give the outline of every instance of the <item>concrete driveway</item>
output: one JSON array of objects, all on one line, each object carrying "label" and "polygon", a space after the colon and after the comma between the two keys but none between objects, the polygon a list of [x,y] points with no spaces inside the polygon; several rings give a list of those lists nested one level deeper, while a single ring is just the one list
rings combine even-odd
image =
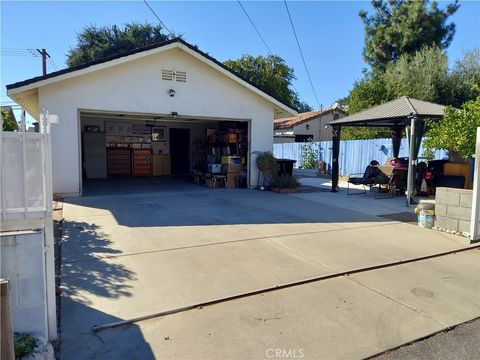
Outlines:
[{"label": "concrete driveway", "polygon": [[339,277],[253,296],[150,320],[92,334],[92,326],[145,315],[310,278],[465,248],[470,246],[465,239],[314,201],[301,197],[249,190],[208,189],[194,186],[177,191],[121,195],[95,196],[65,200],[62,257],[61,359],[238,358],[272,358],[276,356],[330,359],[357,359],[367,357],[457,324],[480,316],[479,250],[472,250],[417,262]]}]

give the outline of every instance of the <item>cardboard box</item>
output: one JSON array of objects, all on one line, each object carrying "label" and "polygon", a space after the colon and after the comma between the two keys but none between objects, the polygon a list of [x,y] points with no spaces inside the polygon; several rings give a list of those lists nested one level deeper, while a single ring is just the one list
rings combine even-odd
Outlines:
[{"label": "cardboard box", "polygon": [[244,157],[236,156],[222,156],[222,164],[239,164],[243,165],[245,162],[245,161]]},{"label": "cardboard box", "polygon": [[227,176],[227,188],[237,188],[237,180],[239,176],[239,173],[228,173]]},{"label": "cardboard box", "polygon": [[224,137],[224,141],[227,143],[236,143],[237,141],[237,134],[225,134]]},{"label": "cardboard box", "polygon": [[228,164],[227,167],[227,173],[240,173],[243,169],[244,171],[244,165],[240,164]]}]

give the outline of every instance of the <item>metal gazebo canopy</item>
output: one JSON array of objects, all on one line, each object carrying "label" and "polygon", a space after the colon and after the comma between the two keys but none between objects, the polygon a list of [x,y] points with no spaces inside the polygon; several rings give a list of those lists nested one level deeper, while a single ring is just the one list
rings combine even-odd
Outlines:
[{"label": "metal gazebo canopy", "polygon": [[404,96],[395,100],[379,105],[358,113],[333,121],[326,123],[333,127],[333,144],[332,148],[333,152],[332,167],[332,192],[338,191],[339,166],[338,160],[339,156],[341,133],[341,127],[346,126],[369,127],[389,127],[392,131],[393,156],[398,158],[403,129],[407,128],[407,135],[409,139],[409,157],[407,191],[407,205],[414,203],[414,185],[418,153],[420,146],[426,127],[426,121],[438,120],[443,117],[445,106]]}]

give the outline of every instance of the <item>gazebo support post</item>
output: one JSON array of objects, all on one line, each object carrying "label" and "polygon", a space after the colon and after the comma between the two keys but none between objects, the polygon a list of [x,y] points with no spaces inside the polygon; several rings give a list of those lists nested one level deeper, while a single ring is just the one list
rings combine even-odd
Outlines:
[{"label": "gazebo support post", "polygon": [[331,192],[338,192],[339,188],[338,184],[339,178],[339,158],[340,150],[341,130],[341,126],[333,126],[332,133],[333,134],[332,139],[332,187]]},{"label": "gazebo support post", "polygon": [[402,136],[402,126],[396,125],[398,126],[395,126],[391,127],[392,149],[392,154],[394,158],[398,158],[401,144]]},{"label": "gazebo support post", "polygon": [[415,179],[417,163],[417,153],[415,149],[416,143],[416,128],[417,116],[412,116],[411,120],[409,132],[409,158],[407,180],[407,207],[415,203]]}]

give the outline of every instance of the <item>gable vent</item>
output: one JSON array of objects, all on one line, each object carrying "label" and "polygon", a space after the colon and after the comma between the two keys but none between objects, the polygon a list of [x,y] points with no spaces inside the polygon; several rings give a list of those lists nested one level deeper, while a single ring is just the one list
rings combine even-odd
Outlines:
[{"label": "gable vent", "polygon": [[174,72],[171,70],[167,70],[163,69],[162,72],[162,80],[165,80],[172,81],[174,77]]},{"label": "gable vent", "polygon": [[178,82],[186,82],[186,72],[180,71],[176,71],[175,74],[175,80]]}]

